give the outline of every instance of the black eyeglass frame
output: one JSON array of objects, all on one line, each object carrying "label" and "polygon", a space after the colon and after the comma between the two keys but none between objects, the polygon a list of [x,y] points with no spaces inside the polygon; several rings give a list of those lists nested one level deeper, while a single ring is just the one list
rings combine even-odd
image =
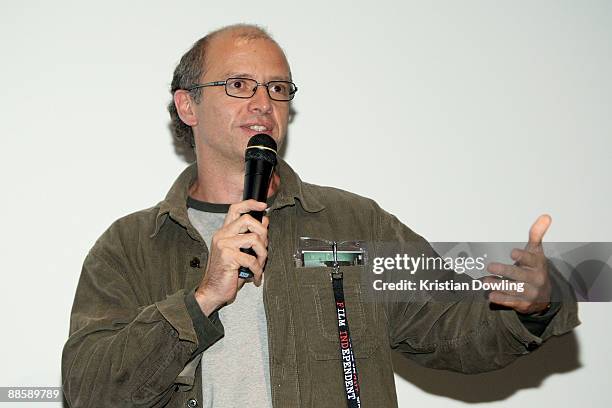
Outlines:
[{"label": "black eyeglass frame", "polygon": [[[234,77],[230,77],[223,81],[216,81],[199,84],[193,84],[186,89],[185,90],[190,92],[197,89],[215,86],[224,86],[225,92],[228,96],[241,99],[249,99],[254,96],[259,86],[264,86],[270,98],[271,99],[276,101],[287,102],[291,101],[298,89],[295,83],[290,81],[276,80],[270,81],[266,83],[260,83],[252,78]],[[251,96],[240,96],[232,95],[228,92],[227,85],[230,80],[245,80],[256,83]],[[269,85],[275,83],[290,84],[292,89],[289,95],[289,99],[278,99],[272,96],[270,92]]]}]

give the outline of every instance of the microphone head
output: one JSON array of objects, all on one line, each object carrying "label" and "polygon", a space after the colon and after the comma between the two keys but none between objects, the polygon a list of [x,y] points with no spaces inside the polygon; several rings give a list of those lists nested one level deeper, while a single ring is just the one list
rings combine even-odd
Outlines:
[{"label": "microphone head", "polygon": [[277,145],[273,138],[266,134],[261,133],[253,136],[249,140],[245,154],[245,161],[252,160],[263,160],[275,166],[277,162]]}]

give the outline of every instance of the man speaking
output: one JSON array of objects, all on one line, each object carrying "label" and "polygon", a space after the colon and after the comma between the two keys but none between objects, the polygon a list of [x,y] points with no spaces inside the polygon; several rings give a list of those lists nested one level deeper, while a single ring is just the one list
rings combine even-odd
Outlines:
[{"label": "man speaking", "polygon": [[[62,362],[63,388],[70,407],[397,407],[390,351],[395,350],[426,366],[471,373],[497,369],[535,348],[550,336],[563,334],[578,324],[576,303],[551,303],[551,291],[568,291],[550,272],[540,244],[551,221],[549,216],[540,216],[530,230],[528,247],[513,251],[514,265],[491,264],[490,272],[525,283],[524,293],[492,291],[489,301],[507,308],[491,308],[489,303],[466,298],[456,302],[365,302],[360,280],[364,265],[338,266],[336,241],[393,242],[418,248],[428,256],[436,255],[426,241],[372,201],[345,191],[304,183],[280,157],[270,179],[266,202],[242,199],[245,180],[245,152],[250,139],[257,134],[269,135],[280,148],[287,133],[291,100],[298,94],[287,59],[278,44],[262,28],[238,24],[218,30],[197,41],[178,63],[171,85],[173,100],[169,108],[176,134],[194,147],[197,160],[180,175],[161,203],[117,220],[96,242],[84,262],[72,310],[69,338],[64,348]],[[325,267],[305,267],[294,262],[302,237],[317,237],[332,241],[333,261]],[[268,214],[259,221],[248,213],[264,211]],[[239,270],[251,270],[252,278],[239,278]]]}]

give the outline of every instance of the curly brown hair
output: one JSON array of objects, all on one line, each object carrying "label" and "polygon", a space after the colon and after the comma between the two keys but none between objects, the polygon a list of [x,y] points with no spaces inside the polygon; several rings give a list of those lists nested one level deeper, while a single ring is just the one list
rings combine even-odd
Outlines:
[{"label": "curly brown hair", "polygon": [[[248,24],[236,24],[221,28],[211,32],[194,43],[192,47],[182,56],[174,71],[170,89],[172,96],[178,89],[187,89],[193,84],[198,83],[205,69],[207,48],[213,38],[218,35],[223,33],[232,32],[240,39],[266,39],[271,41],[278,45],[265,29],[256,25]],[[192,129],[181,120],[179,116],[173,98],[167,106],[171,119],[171,128],[175,137],[187,143],[191,148],[195,147],[194,135]],[[190,93],[196,104],[200,103],[202,89],[198,88],[191,91]]]}]

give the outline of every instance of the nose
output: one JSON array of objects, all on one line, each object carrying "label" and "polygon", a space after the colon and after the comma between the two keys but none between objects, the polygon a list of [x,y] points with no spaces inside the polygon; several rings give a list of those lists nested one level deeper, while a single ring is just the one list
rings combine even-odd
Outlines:
[{"label": "nose", "polygon": [[249,110],[261,114],[266,114],[271,112],[272,108],[272,101],[269,96],[266,86],[259,85],[256,90],[255,94],[249,100]]}]

